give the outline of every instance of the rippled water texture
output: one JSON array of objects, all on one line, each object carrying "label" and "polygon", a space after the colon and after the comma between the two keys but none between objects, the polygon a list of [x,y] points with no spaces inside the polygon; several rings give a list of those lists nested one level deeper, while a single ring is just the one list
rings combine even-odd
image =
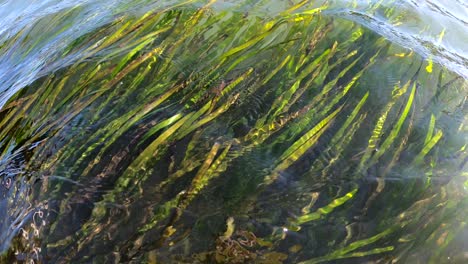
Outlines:
[{"label": "rippled water texture", "polygon": [[465,0],[427,1],[128,1],[8,1],[0,1],[0,263],[368,263],[468,263],[468,195],[468,106],[468,5]]}]

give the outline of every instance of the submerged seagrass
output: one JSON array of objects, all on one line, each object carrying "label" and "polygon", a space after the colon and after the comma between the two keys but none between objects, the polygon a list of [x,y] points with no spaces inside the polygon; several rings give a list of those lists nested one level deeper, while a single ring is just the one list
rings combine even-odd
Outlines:
[{"label": "submerged seagrass", "polygon": [[78,53],[86,54],[73,64],[41,78],[15,94],[0,111],[0,149],[2,174],[0,236],[1,263],[19,260],[56,263],[123,262],[174,263],[317,263],[337,260],[354,261],[410,262],[417,259],[438,264],[449,257],[462,262],[466,257],[467,179],[467,80],[408,50],[390,43],[382,37],[350,21],[320,14],[327,6],[308,8],[308,1],[302,1],[274,17],[261,17],[251,13],[212,9],[212,1],[199,7],[186,3],[152,11],[140,16],[124,16],[78,39],[63,54]]}]

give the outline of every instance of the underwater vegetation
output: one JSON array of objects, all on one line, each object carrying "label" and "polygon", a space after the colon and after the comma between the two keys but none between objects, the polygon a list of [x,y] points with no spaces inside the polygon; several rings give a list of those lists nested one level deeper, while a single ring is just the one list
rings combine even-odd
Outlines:
[{"label": "underwater vegetation", "polygon": [[[75,40],[67,46],[62,55],[80,54],[79,58],[22,88],[9,97],[0,112],[0,263],[28,262],[43,263],[402,263],[461,263],[468,260],[467,233],[468,151],[468,82],[464,77],[409,49],[395,44],[357,23],[338,17],[321,15],[328,5],[311,5],[309,1],[296,1],[274,16],[257,16],[254,4],[248,12],[213,8],[217,1],[181,1],[164,7],[120,16]],[[0,57],[28,33],[19,31],[15,36],[0,42]],[[376,3],[369,7],[390,15],[393,10]],[[70,13],[47,17],[43,24],[58,21]]]}]

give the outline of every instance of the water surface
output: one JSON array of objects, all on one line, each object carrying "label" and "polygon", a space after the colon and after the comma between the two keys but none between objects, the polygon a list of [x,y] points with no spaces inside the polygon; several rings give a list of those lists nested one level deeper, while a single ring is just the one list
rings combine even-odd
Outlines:
[{"label": "water surface", "polygon": [[467,5],[462,1],[235,1],[2,1],[0,28],[0,176],[0,240],[1,262],[28,261],[43,263],[136,262],[161,263],[298,263],[341,262],[462,263],[467,261],[467,118],[467,24]]}]

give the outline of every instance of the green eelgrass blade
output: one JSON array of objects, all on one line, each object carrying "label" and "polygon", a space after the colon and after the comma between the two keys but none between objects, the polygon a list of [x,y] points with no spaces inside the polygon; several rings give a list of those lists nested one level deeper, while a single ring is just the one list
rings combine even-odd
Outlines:
[{"label": "green eelgrass blade", "polygon": [[[297,160],[298,156],[304,152],[305,152],[304,148],[305,146],[307,150],[309,146],[308,141],[326,126],[335,118],[337,114],[341,111],[342,107],[340,107],[320,122],[305,134],[298,140],[291,145],[281,156],[279,160],[283,161],[288,159],[291,160]],[[297,158],[292,158],[294,156]]]},{"label": "green eelgrass blade", "polygon": [[416,91],[416,84],[414,84],[406,105],[397,122],[390,132],[388,136],[381,145],[378,152],[375,153],[370,163],[371,164],[375,163],[389,148],[392,143],[394,142],[402,127],[409,113],[412,106]]},{"label": "green eelgrass blade", "polygon": [[357,188],[352,190],[352,191],[347,193],[343,196],[339,198],[335,199],[330,203],[327,205],[316,210],[315,212],[303,215],[293,220],[292,219],[292,224],[295,225],[301,225],[308,222],[320,219],[321,217],[331,213],[336,208],[342,205],[354,197],[358,190]]},{"label": "green eelgrass blade", "polygon": [[439,141],[442,137],[444,133],[440,130],[439,130],[424,146],[420,153],[415,157],[413,161],[413,166],[422,162],[424,158],[432,149]]},{"label": "green eelgrass blade", "polygon": [[390,101],[385,107],[381,115],[378,119],[371,136],[368,142],[368,145],[360,162],[359,166],[358,171],[362,171],[369,165],[367,164],[373,153],[376,149],[384,131],[384,126],[390,111],[393,107],[400,96],[406,92],[411,83],[409,80],[402,88],[395,87],[394,94]]}]

